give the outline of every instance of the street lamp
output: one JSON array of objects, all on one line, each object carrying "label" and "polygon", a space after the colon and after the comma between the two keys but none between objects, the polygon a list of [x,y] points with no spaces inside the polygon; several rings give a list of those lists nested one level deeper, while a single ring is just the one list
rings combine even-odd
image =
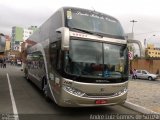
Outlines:
[{"label": "street lamp", "polygon": [[134,30],[133,32],[134,24],[134,23],[139,21],[133,20],[129,21],[133,23],[132,26],[132,36],[134,32]]},{"label": "street lamp", "polygon": [[[132,40],[134,37],[134,30],[133,32],[134,24],[134,23],[139,21],[133,20],[129,21],[133,23],[132,26]],[[132,60],[130,58],[129,63],[129,70],[132,70]],[[133,49],[133,45],[132,43],[129,49],[130,52],[132,47],[132,54],[134,57],[134,55],[133,51],[134,53]]]},{"label": "street lamp", "polygon": [[[139,21],[133,20],[129,21],[133,23],[132,26],[132,39],[134,39],[134,30],[133,32],[134,24],[134,23]],[[129,49],[130,51],[132,50],[130,49],[131,48],[135,47],[134,46],[132,43],[130,47]]]}]

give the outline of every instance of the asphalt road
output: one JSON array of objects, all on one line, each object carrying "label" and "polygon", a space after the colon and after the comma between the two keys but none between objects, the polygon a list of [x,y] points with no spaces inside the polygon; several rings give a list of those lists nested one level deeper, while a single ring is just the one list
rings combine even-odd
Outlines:
[{"label": "asphalt road", "polygon": [[104,120],[102,119],[108,120],[114,118],[117,114],[120,115],[124,114],[131,115],[137,115],[141,113],[139,113],[134,111],[118,105],[114,106],[100,107],[95,107],[75,108],[66,108],[57,106],[54,102],[50,101],[46,101],[43,95],[39,89],[31,82],[29,82],[24,78],[23,71],[19,70],[22,68],[15,66],[7,66],[7,68],[0,68],[0,115],[1,113],[0,119],[4,120],[8,117],[9,119],[6,120],[14,120],[10,118],[16,117],[14,115],[14,114],[18,114],[17,120],[49,120],[53,119],[58,120],[87,120],[96,119],[98,116],[97,120]]}]

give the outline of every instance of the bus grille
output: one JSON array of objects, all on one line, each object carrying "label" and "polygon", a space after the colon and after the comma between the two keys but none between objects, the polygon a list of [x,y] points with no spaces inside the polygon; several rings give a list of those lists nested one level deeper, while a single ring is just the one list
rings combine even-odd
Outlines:
[{"label": "bus grille", "polygon": [[96,98],[99,97],[105,97],[114,96],[116,94],[114,93],[86,93],[85,96],[88,97]]}]

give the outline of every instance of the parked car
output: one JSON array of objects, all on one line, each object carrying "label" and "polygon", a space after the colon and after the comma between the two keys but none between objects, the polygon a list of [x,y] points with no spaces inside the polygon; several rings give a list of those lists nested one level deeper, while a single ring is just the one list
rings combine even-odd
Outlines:
[{"label": "parked car", "polygon": [[158,75],[149,73],[147,70],[136,70],[136,78],[143,79],[154,80],[158,78]]}]

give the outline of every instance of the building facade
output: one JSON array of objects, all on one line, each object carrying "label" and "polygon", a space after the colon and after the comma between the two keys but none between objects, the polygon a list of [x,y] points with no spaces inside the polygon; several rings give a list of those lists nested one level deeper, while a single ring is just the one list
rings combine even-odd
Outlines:
[{"label": "building facade", "polygon": [[16,27],[12,27],[12,36],[11,45],[11,49],[14,50],[21,51],[21,45],[35,30],[36,32],[37,26],[32,26],[26,29],[26,28],[19,27],[15,26]]},{"label": "building facade", "polygon": [[147,44],[147,47],[145,51],[146,55],[146,57],[156,58],[160,58],[160,48],[156,48],[155,49],[154,44]]},{"label": "building facade", "polygon": [[24,28],[15,26],[13,27],[12,28],[12,34],[11,47],[12,50],[19,50],[19,46],[20,42],[23,42],[23,29]]},{"label": "building facade", "polygon": [[11,48],[11,41],[9,36],[7,35],[5,35],[6,40],[5,51],[9,51]]}]

